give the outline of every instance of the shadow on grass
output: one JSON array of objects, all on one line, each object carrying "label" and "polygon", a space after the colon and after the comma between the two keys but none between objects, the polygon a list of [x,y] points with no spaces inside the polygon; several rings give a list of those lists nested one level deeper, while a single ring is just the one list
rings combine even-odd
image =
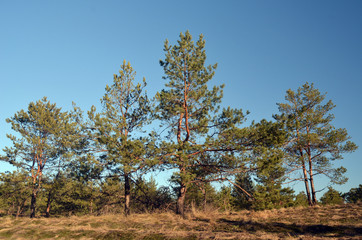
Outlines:
[{"label": "shadow on grass", "polygon": [[317,224],[307,225],[290,224],[274,222],[268,223],[261,223],[250,221],[234,221],[225,219],[221,219],[217,222],[222,223],[220,227],[227,231],[228,229],[232,231],[247,231],[251,232],[262,231],[272,233],[287,233],[295,236],[302,235],[317,235],[321,237],[325,236],[332,237],[342,237],[349,236],[351,237],[362,236],[362,227],[346,226],[339,225],[333,226]]}]

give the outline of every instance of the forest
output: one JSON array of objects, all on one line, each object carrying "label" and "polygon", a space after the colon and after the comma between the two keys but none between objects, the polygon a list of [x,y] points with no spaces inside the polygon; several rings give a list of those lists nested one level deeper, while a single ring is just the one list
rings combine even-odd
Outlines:
[{"label": "forest", "polygon": [[[121,66],[118,74],[114,74],[113,84],[105,86],[105,94],[100,101],[102,108],[93,107],[85,112],[74,103],[72,111],[64,111],[45,97],[29,104],[27,109],[20,110],[6,120],[13,131],[7,135],[12,145],[4,147],[0,160],[11,164],[17,170],[0,173],[0,216],[25,216],[36,217],[120,214],[127,216],[135,213],[172,211],[183,217],[193,209],[207,210],[211,207],[223,211],[251,209],[255,210],[276,209],[300,206],[313,206],[324,204],[356,203],[362,199],[362,184],[346,193],[341,193],[332,188],[332,184],[343,184],[348,180],[345,167],[335,167],[334,162],[343,159],[344,154],[354,152],[358,147],[351,139],[345,128],[334,128],[332,110],[336,107],[326,95],[315,88],[313,83],[307,83],[294,90],[286,90],[285,101],[277,104],[279,112],[274,114],[271,121],[264,119],[246,126],[245,122],[249,112],[222,106],[223,86],[209,86],[218,64],[206,65],[205,41],[202,34],[194,41],[190,32],[180,33],[178,42],[173,45],[166,40],[164,44],[164,59],[159,61],[164,73],[164,88],[159,90],[155,96],[147,96],[147,79],[138,80],[132,65],[125,60]],[[156,177],[159,172],[170,172],[169,186],[159,186]],[[305,191],[298,193],[285,184],[299,181],[304,184]],[[321,174],[329,180],[331,185],[321,186],[318,181]],[[328,187],[328,191],[318,200],[316,195],[319,190]]]}]

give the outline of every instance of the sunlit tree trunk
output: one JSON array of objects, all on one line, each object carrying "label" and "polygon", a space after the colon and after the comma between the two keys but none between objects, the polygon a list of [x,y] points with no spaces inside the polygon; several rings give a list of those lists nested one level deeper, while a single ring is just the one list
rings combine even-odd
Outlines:
[{"label": "sunlit tree trunk", "polygon": [[315,205],[317,204],[316,195],[314,184],[313,174],[312,165],[312,161],[310,153],[310,150],[308,150],[309,164],[309,172],[310,180],[309,178],[311,189],[311,193],[312,199],[310,200],[312,200],[310,205],[314,206]]},{"label": "sunlit tree trunk", "polygon": [[312,206],[313,205],[312,203],[310,191],[309,186],[308,175],[306,166],[302,150],[300,150],[301,159],[303,172],[305,188],[306,188],[306,193],[308,201],[308,205]]},{"label": "sunlit tree trunk", "polygon": [[[306,190],[306,193],[308,201],[308,205],[312,206],[313,205],[312,203],[311,196],[310,192],[308,179],[308,175],[305,162],[303,150],[302,148],[299,148],[299,152],[302,165],[303,174],[304,178],[304,182]],[[298,129],[297,131],[297,136],[299,142],[300,139],[300,133]]]},{"label": "sunlit tree trunk", "polygon": [[16,218],[18,218],[21,212],[21,206],[18,206],[17,209]]},{"label": "sunlit tree trunk", "polygon": [[303,161],[302,166],[303,170],[304,180],[306,190],[307,200],[308,198],[308,203],[311,207],[313,205],[312,202],[309,186],[307,171],[304,160]]}]

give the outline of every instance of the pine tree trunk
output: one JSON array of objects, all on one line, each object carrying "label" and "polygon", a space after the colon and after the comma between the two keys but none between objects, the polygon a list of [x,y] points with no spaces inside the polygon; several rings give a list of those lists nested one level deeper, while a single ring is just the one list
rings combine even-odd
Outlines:
[{"label": "pine tree trunk", "polygon": [[89,209],[91,216],[93,213],[93,197],[91,197],[90,204],[90,209]]},{"label": "pine tree trunk", "polygon": [[124,212],[125,216],[131,215],[130,214],[130,205],[129,207],[130,203],[130,182],[129,175],[127,174],[124,175],[125,181],[125,207]]},{"label": "pine tree trunk", "polygon": [[31,205],[30,207],[31,211],[30,218],[34,218],[36,213],[36,202],[37,198],[38,188],[34,188],[32,192],[31,201]]},{"label": "pine tree trunk", "polygon": [[311,175],[310,182],[311,188],[312,198],[312,202],[313,206],[317,205],[316,194],[315,190],[313,177]]},{"label": "pine tree trunk", "polygon": [[20,215],[23,211],[25,204],[27,200],[28,199],[24,199],[20,205],[19,204],[17,213],[16,217],[17,219],[19,215],[20,217]]},{"label": "pine tree trunk", "polygon": [[186,193],[186,189],[185,185],[181,184],[181,185],[178,196],[176,208],[176,214],[178,214],[185,218],[184,205]]},{"label": "pine tree trunk", "polygon": [[91,189],[90,194],[90,200],[89,211],[92,216],[93,213],[93,202],[94,198],[93,191],[93,186],[94,188],[93,181],[90,186],[90,191]]},{"label": "pine tree trunk", "polygon": [[207,198],[206,187],[202,188],[202,186],[200,189],[203,195],[203,208],[205,212],[206,210],[207,202]]},{"label": "pine tree trunk", "polygon": [[16,208],[15,207],[15,203],[13,202],[11,207],[8,208],[8,215],[10,216],[12,213],[12,209]]},{"label": "pine tree trunk", "polygon": [[[308,176],[306,167],[304,158],[303,149],[301,148],[299,148],[299,153],[301,158],[302,164],[303,173],[305,186],[306,190],[306,193],[308,201],[308,205],[310,206],[314,205],[312,203],[310,191],[309,187]],[[300,140],[300,134],[298,129],[297,131],[297,138],[299,142]]]},{"label": "pine tree trunk", "polygon": [[18,218],[21,212],[21,208],[20,204],[17,208],[16,219]]},{"label": "pine tree trunk", "polygon": [[[303,149],[299,149],[299,151],[302,163],[302,168],[303,172],[304,180],[306,191],[306,193],[308,201],[308,205],[310,206],[314,205],[312,203],[310,191],[309,187],[308,176],[306,166],[304,159]],[[298,133],[298,140],[299,138],[299,131]]]},{"label": "pine tree trunk", "polygon": [[311,198],[311,196],[309,186],[307,171],[304,160],[303,161],[303,165],[302,163],[303,170],[304,180],[306,191],[306,193],[308,201],[308,205],[311,206],[313,205]]},{"label": "pine tree trunk", "polygon": [[[312,204],[313,206],[317,204],[316,195],[314,184],[313,174],[312,165],[311,155],[309,154],[309,168],[310,182],[312,197]],[[308,152],[310,153],[310,151]]]},{"label": "pine tree trunk", "polygon": [[49,218],[50,216],[50,210],[52,199],[51,189],[48,194],[47,204],[46,213],[46,217]]}]

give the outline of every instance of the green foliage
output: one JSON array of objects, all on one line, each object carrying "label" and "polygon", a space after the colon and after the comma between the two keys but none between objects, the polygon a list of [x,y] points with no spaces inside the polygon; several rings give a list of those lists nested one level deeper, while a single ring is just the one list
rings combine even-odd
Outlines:
[{"label": "green foliage", "polygon": [[234,209],[234,205],[235,199],[232,194],[232,187],[228,186],[222,186],[221,190],[217,192],[217,205],[221,211],[230,211]]},{"label": "green foliage", "polygon": [[[232,193],[231,193],[234,199],[233,204],[234,205],[236,209],[249,209],[252,207],[253,201],[253,196],[255,192],[255,184],[253,183],[251,178],[249,174],[244,173],[240,173],[236,175],[235,180],[235,185],[233,186]],[[247,195],[246,193],[250,194],[251,196]]]},{"label": "green foliage", "polygon": [[294,204],[296,206],[308,206],[308,199],[305,193],[303,192],[298,193],[295,197]]},{"label": "green foliage", "polygon": [[145,79],[143,79],[143,83],[135,85],[134,81],[136,73],[131,66],[129,62],[124,61],[118,75],[114,75],[113,85],[105,87],[106,92],[101,101],[104,110],[96,115],[94,106],[88,114],[93,124],[93,132],[100,149],[106,151],[106,157],[103,159],[108,163],[110,167],[114,167],[121,175],[134,172],[145,166],[146,160],[144,157],[147,148],[143,147],[146,143],[144,138],[138,138],[135,131],[140,130],[147,123],[151,108],[147,95],[143,92],[146,85]]},{"label": "green foliage", "polygon": [[278,149],[266,148],[262,148],[255,151],[258,159],[256,163],[257,169],[256,175],[257,175],[256,181],[259,183],[256,187],[255,191],[254,196],[253,208],[257,210],[271,209],[275,208],[288,207],[293,206],[294,192],[291,188],[282,188],[282,184],[285,171],[284,167],[282,166],[284,158],[283,152]]},{"label": "green foliage", "polygon": [[88,154],[83,154],[80,156],[74,159],[68,167],[67,170],[69,173],[69,177],[70,177],[76,181],[85,184],[91,182],[98,181],[101,179],[101,175],[104,170],[104,166],[101,164],[99,162],[93,154],[87,153]]},{"label": "green foliage", "polygon": [[9,215],[14,215],[18,216],[23,214],[24,210],[29,207],[31,192],[31,183],[29,178],[26,172],[13,171],[13,172],[0,173],[0,208],[5,214],[5,212]]},{"label": "green foliage", "polygon": [[331,205],[340,204],[344,203],[344,200],[341,193],[337,191],[331,187],[328,187],[328,191],[325,193],[323,195],[320,199],[321,203],[325,205]]},{"label": "green foliage", "polygon": [[5,120],[12,125],[12,129],[20,135],[20,138],[9,134],[7,136],[13,143],[13,148],[6,147],[4,151],[7,155],[2,157],[2,160],[7,161],[17,167],[23,168],[29,171],[36,171],[32,163],[35,158],[38,169],[44,168],[45,164],[52,165],[59,165],[58,158],[67,159],[69,149],[77,143],[76,124],[71,113],[65,112],[61,112],[61,108],[57,108],[55,104],[51,104],[45,97],[35,103],[31,102],[28,107],[27,111],[21,110],[12,117]]},{"label": "green foliage", "polygon": [[294,205],[294,191],[290,188],[283,188],[280,182],[273,179],[268,180],[264,180],[261,184],[256,185],[254,195],[254,200],[252,203],[252,208],[256,210],[260,210],[271,209],[277,208],[290,207]]},{"label": "green foliage", "polygon": [[294,192],[292,189],[288,188],[281,188],[281,186],[279,185],[275,185],[269,184],[267,185],[258,185],[256,186],[256,190],[254,194],[255,199],[253,203],[252,208],[256,210],[275,209],[283,208],[288,207],[292,207],[294,204],[293,200],[294,196]]},{"label": "green foliage", "polygon": [[358,188],[351,188],[350,191],[344,194],[343,193],[343,198],[349,203],[356,203],[360,201],[362,201],[362,184],[359,184]]},{"label": "green foliage", "polygon": [[96,205],[97,204],[98,213],[103,214],[113,214],[120,213],[122,212],[121,208],[124,207],[124,185],[120,180],[118,177],[114,176],[112,177],[108,177],[103,181],[100,184],[100,193],[97,199]]},{"label": "green foliage", "polygon": [[189,187],[186,193],[186,197],[185,201],[186,207],[191,207],[191,206],[195,207],[199,209],[204,209],[206,206],[211,205],[216,205],[217,198],[217,194],[216,191],[212,185],[208,182],[204,183],[200,183],[192,185]]},{"label": "green foliage", "polygon": [[172,197],[171,193],[168,187],[163,187],[157,188],[156,180],[152,177],[148,181],[142,178],[138,178],[134,183],[132,194],[134,202],[132,206],[132,209],[137,212],[151,211],[160,210],[167,210],[174,201]]},{"label": "green foliage", "polygon": [[[91,214],[97,211],[97,204],[96,202],[99,197],[100,193],[100,189],[95,185],[93,181],[80,181],[71,175],[64,172],[59,172],[54,179],[50,179],[44,184],[45,190],[42,198],[46,201],[45,205],[50,202],[50,215],[76,215]],[[45,209],[48,206],[44,206]]]}]

